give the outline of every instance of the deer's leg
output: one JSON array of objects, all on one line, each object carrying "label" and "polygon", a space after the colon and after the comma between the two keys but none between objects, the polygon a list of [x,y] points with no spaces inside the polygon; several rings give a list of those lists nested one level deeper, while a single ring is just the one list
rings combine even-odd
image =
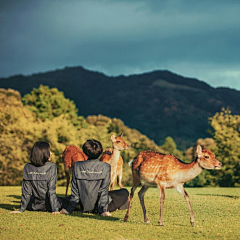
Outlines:
[{"label": "deer's leg", "polygon": [[164,226],[163,219],[163,207],[165,199],[165,188],[162,186],[158,185],[159,192],[160,196],[160,210],[159,221],[158,221],[160,226]]},{"label": "deer's leg", "polygon": [[148,224],[150,223],[149,219],[148,219],[145,206],[144,201],[144,196],[149,187],[147,185],[143,185],[143,186],[139,192],[138,193],[138,194],[142,208],[144,217],[144,221]]},{"label": "deer's leg", "polygon": [[113,173],[111,177],[110,190],[111,192],[113,189],[116,177],[116,173],[117,172]]},{"label": "deer's leg", "polygon": [[138,178],[134,178],[134,175],[133,177],[133,186],[132,186],[129,200],[128,209],[126,213],[124,218],[124,222],[127,222],[128,220],[130,209],[132,201],[132,199],[134,195],[134,193],[136,189],[140,182]]},{"label": "deer's leg", "polygon": [[114,186],[114,182],[112,181],[111,180],[110,187],[110,191],[112,191]]},{"label": "deer's leg", "polygon": [[117,178],[118,182],[118,186],[121,188],[123,188],[121,181],[122,181],[122,168],[121,168],[118,173],[118,180]]},{"label": "deer's leg", "polygon": [[70,182],[70,173],[66,171],[65,170],[65,174],[67,179],[67,183],[65,196],[67,196],[69,184]]},{"label": "deer's leg", "polygon": [[183,195],[187,202],[190,213],[190,222],[193,227],[194,225],[194,214],[190,203],[190,199],[189,196],[185,190],[183,186],[184,185],[178,185],[176,189],[179,193]]}]

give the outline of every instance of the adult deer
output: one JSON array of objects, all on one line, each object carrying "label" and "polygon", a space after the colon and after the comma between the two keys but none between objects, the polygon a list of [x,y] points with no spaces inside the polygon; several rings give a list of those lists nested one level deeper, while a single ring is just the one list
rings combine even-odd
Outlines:
[{"label": "adult deer", "polygon": [[64,169],[67,180],[67,183],[65,196],[67,196],[69,184],[70,182],[70,176],[72,172],[73,167],[75,162],[80,161],[84,161],[88,159],[88,157],[84,154],[82,150],[80,150],[77,146],[71,145],[70,145],[66,147],[62,155],[62,160],[64,164]]},{"label": "adult deer", "polygon": [[111,177],[110,190],[113,190],[113,188],[116,177],[118,178],[118,185],[121,189],[122,188],[122,184],[121,182],[122,178],[122,174],[123,160],[121,156],[120,155],[120,151],[123,150],[128,149],[129,147],[129,145],[125,142],[123,138],[122,139],[123,134],[120,134],[120,135],[116,137],[113,135],[111,135],[110,139],[112,142],[112,149],[110,148],[105,149],[100,159],[101,161],[109,163],[111,166]]},{"label": "adult deer", "polygon": [[150,222],[147,216],[146,209],[144,203],[144,195],[148,189],[151,184],[157,185],[160,193],[160,211],[159,222],[160,226],[164,226],[163,219],[163,206],[165,198],[165,189],[172,188],[176,188],[177,191],[184,196],[187,202],[190,213],[190,220],[192,227],[194,224],[194,214],[191,206],[189,197],[183,186],[185,182],[190,180],[194,178],[201,173],[203,169],[220,169],[222,165],[215,157],[211,151],[202,149],[202,148],[199,144],[197,147],[197,155],[196,159],[192,162],[188,164],[181,161],[177,158],[172,155],[165,155],[157,152],[151,151],[144,151],[134,158],[131,164],[132,169],[133,181],[133,185],[131,189],[130,199],[128,209],[124,219],[125,223],[128,220],[131,203],[134,193],[138,185],[141,183],[142,187],[138,194],[142,208],[145,222],[149,224]]}]

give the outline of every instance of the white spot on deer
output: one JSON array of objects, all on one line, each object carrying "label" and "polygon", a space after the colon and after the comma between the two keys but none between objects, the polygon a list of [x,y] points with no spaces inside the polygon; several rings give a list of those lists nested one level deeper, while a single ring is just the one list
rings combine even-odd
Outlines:
[{"label": "white spot on deer", "polygon": [[[153,170],[151,174],[144,168],[144,164],[140,169],[140,171],[133,175],[133,181],[134,185],[132,186],[130,198],[129,205],[127,212],[125,216],[124,221],[128,220],[130,208],[134,192],[139,184],[140,181],[142,182],[142,187],[139,195],[140,201],[144,214],[144,219],[146,223],[150,223],[146,211],[144,203],[144,195],[151,184],[156,184],[160,192],[160,196],[161,200],[160,209],[159,224],[164,226],[163,221],[162,210],[165,197],[165,188],[175,188],[180,194],[184,196],[187,202],[189,208],[190,214],[190,220],[192,227],[194,224],[194,214],[190,202],[188,195],[184,189],[183,184],[199,175],[203,169],[220,169],[222,165],[215,157],[209,150],[202,150],[201,146],[197,146],[197,156],[200,153],[210,153],[209,157],[207,162],[203,157],[199,158],[191,163],[183,163],[173,156],[171,155],[164,155],[166,161],[162,161],[161,165],[157,164],[157,161],[152,162],[153,167],[152,168]],[[161,160],[163,155],[161,154],[159,153],[155,160]],[[147,161],[147,155],[151,155],[151,151],[145,151],[146,157],[145,161]],[[159,172],[159,167],[164,169]],[[151,177],[153,173],[155,173],[153,178]],[[171,164],[168,163],[172,160]],[[200,155],[204,156],[204,154]],[[158,169],[158,171],[154,170]],[[141,178],[142,180],[138,180]]]}]

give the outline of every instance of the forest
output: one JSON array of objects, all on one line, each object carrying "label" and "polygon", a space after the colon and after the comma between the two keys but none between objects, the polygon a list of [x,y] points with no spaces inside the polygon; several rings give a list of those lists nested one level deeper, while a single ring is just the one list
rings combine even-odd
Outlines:
[{"label": "forest", "polygon": [[192,187],[212,186],[227,187],[240,187],[240,116],[232,114],[230,110],[224,108],[207,119],[210,127],[209,134],[213,137],[203,139],[199,138],[194,145],[187,149],[179,151],[177,145],[171,135],[165,138],[162,145],[158,145],[152,140],[137,130],[127,127],[122,120],[117,118],[112,118],[102,115],[90,115],[85,118],[81,114],[81,110],[77,109],[74,101],[65,97],[64,92],[60,91],[56,88],[50,88],[46,85],[41,85],[37,88],[33,88],[31,92],[26,94],[22,98],[19,92],[13,89],[0,89],[0,186],[12,186],[21,185],[22,181],[22,171],[25,164],[29,162],[29,157],[32,146],[37,141],[46,141],[50,143],[52,153],[52,161],[57,164],[58,172],[58,185],[63,187],[66,183],[62,159],[62,153],[67,145],[75,145],[81,148],[85,140],[94,138],[102,142],[103,148],[111,147],[110,135],[123,133],[124,140],[130,145],[129,149],[121,152],[124,161],[123,174],[123,185],[127,186],[131,185],[131,171],[127,163],[140,152],[144,150],[154,150],[159,152],[172,154],[187,163],[193,161],[195,157],[195,149],[198,144],[212,151],[223,165],[222,169],[217,171],[205,170],[199,176],[192,180],[185,183],[185,186]]},{"label": "forest", "polygon": [[79,111],[79,115],[86,118],[90,115],[103,115],[112,118],[117,118],[122,120],[126,126],[136,129],[159,145],[163,145],[166,137],[171,136],[177,145],[178,149],[183,151],[194,145],[199,138],[210,138],[212,137],[207,130],[212,127],[209,125],[208,118],[213,116],[223,108],[231,110],[232,114],[240,115],[240,91],[228,88],[219,87],[215,88],[200,80],[181,76],[169,71],[163,71],[159,70],[140,74],[126,76],[122,75],[116,77],[105,75],[104,73],[92,71],[83,67],[80,66],[76,67],[68,67],[51,71],[29,75],[18,75],[7,78],[0,78],[0,88],[8,89],[9,88],[19,91],[22,96],[30,93],[34,88],[39,88],[40,84],[63,91],[65,97],[72,100]]}]

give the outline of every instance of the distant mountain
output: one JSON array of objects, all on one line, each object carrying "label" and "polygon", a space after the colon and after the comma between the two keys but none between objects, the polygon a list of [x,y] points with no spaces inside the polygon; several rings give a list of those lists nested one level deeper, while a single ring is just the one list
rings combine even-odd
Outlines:
[{"label": "distant mountain", "polygon": [[221,111],[222,107],[230,109],[235,114],[240,114],[240,91],[227,88],[214,88],[202,81],[177,75],[168,71],[156,71],[140,74],[125,76],[110,77],[98,72],[88,70],[81,67],[67,67],[67,68],[44,73],[40,73],[27,76],[19,75],[7,78],[0,78],[0,88],[11,88],[20,91],[21,95],[31,92],[33,88],[38,88],[40,84],[47,85],[51,88],[55,87],[64,92],[65,97],[74,101],[79,111],[79,115],[85,116],[102,114],[111,118],[115,117],[123,120],[125,124],[131,128],[135,128],[152,139],[158,144],[162,144],[166,136],[172,136],[180,149],[184,149],[195,143],[198,138],[204,138],[209,136],[206,130],[210,128],[208,122],[208,118],[212,116],[217,112]]}]

